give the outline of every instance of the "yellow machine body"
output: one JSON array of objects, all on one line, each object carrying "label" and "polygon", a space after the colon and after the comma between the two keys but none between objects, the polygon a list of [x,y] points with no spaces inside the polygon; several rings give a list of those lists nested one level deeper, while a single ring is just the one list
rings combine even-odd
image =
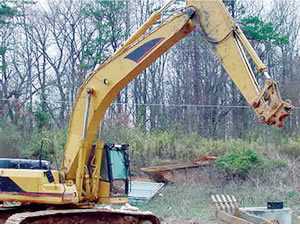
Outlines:
[{"label": "yellow machine body", "polygon": [[222,65],[260,119],[267,124],[282,127],[284,118],[288,115],[292,107],[290,103],[282,100],[278,91],[276,82],[268,78],[265,87],[260,88],[246,56],[250,56],[258,71],[267,75],[267,68],[257,55],[242,31],[234,21],[221,0],[188,0],[185,7],[177,12],[154,28],[153,27],[160,19],[162,14],[172,4],[171,0],[158,11],[153,14],[123,45],[114,55],[92,72],[80,88],[70,117],[67,142],[65,148],[63,164],[61,171],[61,180],[57,171],[52,171],[54,182],[50,183],[45,175],[45,171],[22,170],[12,170],[4,169],[0,170],[0,176],[8,178],[24,192],[0,193],[0,201],[17,201],[30,203],[51,204],[111,203],[123,203],[127,201],[125,197],[111,197],[111,183],[101,179],[101,165],[103,161],[104,143],[99,136],[104,116],[108,108],[123,88],[164,53],[199,26],[203,35],[203,41],[210,43],[212,49],[219,58]]},{"label": "yellow machine body", "polygon": [[54,170],[51,171],[53,175],[54,181],[50,184],[48,180],[44,170],[11,169],[0,169],[1,183],[7,186],[7,192],[0,191],[0,200],[3,202],[20,202],[25,203],[48,204],[58,205],[63,204],[74,204],[78,202],[78,195],[75,184],[66,185],[68,184],[62,184],[59,179],[59,172]]}]

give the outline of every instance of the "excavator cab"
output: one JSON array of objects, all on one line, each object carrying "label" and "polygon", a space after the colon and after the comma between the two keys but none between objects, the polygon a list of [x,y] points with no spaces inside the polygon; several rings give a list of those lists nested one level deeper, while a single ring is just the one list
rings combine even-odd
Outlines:
[{"label": "excavator cab", "polygon": [[104,198],[110,199],[110,200],[114,199],[116,201],[113,203],[118,203],[122,204],[125,200],[127,202],[128,193],[129,193],[130,184],[129,180],[130,174],[129,146],[130,145],[125,145],[105,144],[103,151],[100,174],[101,177],[100,186],[107,188],[102,188],[100,195],[103,203]]}]

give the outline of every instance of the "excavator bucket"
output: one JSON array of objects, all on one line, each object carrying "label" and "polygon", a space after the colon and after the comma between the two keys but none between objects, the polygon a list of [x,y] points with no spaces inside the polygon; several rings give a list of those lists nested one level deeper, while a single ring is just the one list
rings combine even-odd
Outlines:
[{"label": "excavator bucket", "polygon": [[281,128],[284,127],[284,120],[289,116],[291,112],[294,107],[289,100],[286,101],[282,100],[279,90],[277,82],[271,79],[267,79],[264,87],[257,98],[252,105],[263,123],[277,127]]}]

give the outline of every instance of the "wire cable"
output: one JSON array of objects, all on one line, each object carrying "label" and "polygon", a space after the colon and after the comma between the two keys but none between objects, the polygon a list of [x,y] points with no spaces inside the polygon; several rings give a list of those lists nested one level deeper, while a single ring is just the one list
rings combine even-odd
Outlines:
[{"label": "wire cable", "polygon": [[[177,108],[175,107],[181,108],[185,107],[190,108],[231,108],[250,109],[251,107],[252,106],[242,105],[223,105],[203,104],[165,104],[145,103],[131,103],[122,102],[118,103],[112,103],[112,105],[119,106],[144,106],[149,107],[153,106],[162,107],[172,107]],[[55,100],[57,101],[41,101],[39,102],[50,103],[70,103],[67,101],[59,101]],[[300,106],[296,106],[292,109],[300,109]],[[10,99],[0,99],[0,101],[7,101]]]}]

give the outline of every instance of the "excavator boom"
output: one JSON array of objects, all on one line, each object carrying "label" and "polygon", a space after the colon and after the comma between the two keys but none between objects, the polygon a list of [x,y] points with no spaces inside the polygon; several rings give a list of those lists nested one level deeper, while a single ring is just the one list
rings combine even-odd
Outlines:
[{"label": "excavator boom", "polygon": [[[89,77],[80,89],[69,124],[68,141],[65,149],[64,166],[67,179],[76,180],[83,176],[83,165],[78,165],[78,161],[85,163],[90,152],[91,147],[103,120],[105,113],[117,95],[124,87],[165,52],[199,26],[204,35],[204,40],[209,42],[224,68],[241,92],[247,101],[254,109],[259,118],[265,123],[281,127],[283,126],[283,120],[289,113],[291,106],[289,102],[282,101],[275,81],[268,79],[264,88],[260,88],[248,61],[246,53],[250,55],[256,65],[259,72],[267,72],[267,68],[259,58],[242,31],[233,20],[222,1],[218,0],[189,0],[185,9],[174,15],[149,34],[145,32],[159,20],[162,10],[155,13],[145,23],[110,59],[96,69]],[[168,3],[162,8],[166,10]],[[84,107],[88,104],[90,108]]]}]

